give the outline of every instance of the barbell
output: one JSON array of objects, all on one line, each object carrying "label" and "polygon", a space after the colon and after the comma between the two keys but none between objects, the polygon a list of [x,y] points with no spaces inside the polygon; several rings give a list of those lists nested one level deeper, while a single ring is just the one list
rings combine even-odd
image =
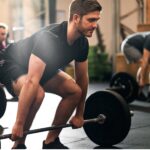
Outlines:
[{"label": "barbell", "polygon": [[121,142],[127,135],[130,129],[131,123],[131,121],[132,111],[130,111],[128,105],[122,96],[117,93],[113,91],[108,90],[104,90],[102,91],[98,91],[89,96],[86,102],[85,109],[84,117],[85,119],[89,118],[93,118],[93,117],[98,115],[99,114],[104,114],[106,117],[105,123],[103,125],[93,124],[85,124],[84,126],[84,130],[89,138],[90,139],[95,143],[102,146],[111,146]]},{"label": "barbell", "polygon": [[[89,96],[86,101],[85,106],[84,116],[85,122],[83,127],[85,132],[91,141],[92,141],[97,144],[103,146],[109,146],[114,145],[121,142],[127,135],[130,129],[131,123],[131,119],[132,113],[129,109],[128,105],[122,95],[117,91],[118,92],[111,90],[101,90],[103,91],[98,91]],[[57,129],[60,128],[70,127],[73,125],[69,124],[64,124],[66,125],[55,126],[38,129],[27,131],[24,132],[24,135],[51,130]],[[9,138],[11,137],[11,133],[6,135],[2,135],[0,136],[0,140],[2,139]],[[3,103],[5,101],[6,103],[6,97],[3,97],[4,101],[0,101]]]},{"label": "barbell", "polygon": [[131,103],[132,102],[137,98],[138,98],[139,90],[139,86],[135,78],[129,74],[125,72],[118,72],[120,73],[115,73],[112,77],[110,81],[110,88],[107,89],[113,91],[114,91],[118,93],[125,99],[127,103]]},{"label": "barbell", "polygon": [[[123,98],[117,93],[112,91],[106,90],[102,90],[104,91],[99,91],[94,93],[90,96],[87,99],[85,104],[84,119],[85,119],[83,128],[89,139],[95,143],[102,146],[109,146],[114,145],[122,141],[127,135],[130,129],[131,121],[131,113],[127,104]],[[56,130],[54,129],[70,127],[73,125],[69,124],[64,124],[66,125],[55,126],[38,129],[31,130],[27,131],[24,132],[24,135],[51,130]],[[11,137],[11,134],[5,134],[7,135],[2,135],[0,136],[0,140]]]},{"label": "barbell", "polygon": [[[72,124],[63,124],[65,125],[60,125],[48,127],[36,129],[25,131],[24,130],[23,136],[25,136],[29,134],[32,134],[46,131],[59,129],[64,128],[70,127],[74,128]],[[84,124],[90,123],[94,123],[103,124],[104,123],[106,118],[103,114],[99,114],[96,118],[88,119],[89,120],[84,120]],[[2,139],[11,138],[12,134],[4,134],[6,135],[1,135],[0,137],[1,141]]]}]

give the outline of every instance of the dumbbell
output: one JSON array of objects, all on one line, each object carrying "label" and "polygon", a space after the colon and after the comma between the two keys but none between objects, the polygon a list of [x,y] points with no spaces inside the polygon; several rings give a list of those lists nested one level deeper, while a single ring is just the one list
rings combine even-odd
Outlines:
[{"label": "dumbbell", "polygon": [[120,73],[115,73],[112,77],[110,81],[110,87],[106,89],[109,90],[114,91],[118,93],[125,99],[127,103],[130,103],[134,101],[138,96],[139,91],[139,87],[138,83],[137,83],[135,78],[129,74],[125,72],[118,72]]}]

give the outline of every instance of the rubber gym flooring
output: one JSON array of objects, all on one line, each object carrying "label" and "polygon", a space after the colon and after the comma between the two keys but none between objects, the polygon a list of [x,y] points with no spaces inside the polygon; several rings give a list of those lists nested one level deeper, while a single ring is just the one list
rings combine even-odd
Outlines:
[{"label": "rubber gym flooring", "polygon": [[[131,128],[128,134],[124,140],[120,143],[115,145],[112,147],[107,147],[107,149],[149,149],[150,147],[150,103],[135,100],[135,101],[130,104],[130,109],[134,111],[134,115],[132,118]],[[91,141],[90,140],[86,135],[82,127],[79,129],[65,128],[60,135],[60,138],[62,142],[63,143],[71,149],[104,149],[104,148],[97,145]],[[51,123],[58,103],[60,101],[60,97],[57,96],[52,94],[46,94],[46,96],[42,105],[36,116],[31,129],[33,129],[45,127],[50,126]],[[11,132],[11,129],[15,120],[16,113],[17,107],[17,103],[15,102],[8,102],[6,112],[2,119],[1,117],[0,123],[3,127],[7,127],[9,128],[5,130],[4,134],[7,134]],[[38,133],[30,135],[29,134],[26,141],[26,145],[28,149],[33,149],[35,150],[42,149],[42,143],[46,136],[47,132],[41,132],[43,133]],[[105,89],[109,86],[108,85],[107,83],[90,83],[88,92],[88,96],[94,92],[100,90]],[[11,149],[13,142],[8,139],[4,139],[6,140],[1,140],[1,149]],[[10,96],[7,92],[7,97],[9,98]]]}]

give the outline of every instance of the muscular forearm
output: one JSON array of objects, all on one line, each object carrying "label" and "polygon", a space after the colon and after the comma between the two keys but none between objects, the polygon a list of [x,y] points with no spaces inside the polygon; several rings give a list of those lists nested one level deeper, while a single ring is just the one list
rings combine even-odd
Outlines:
[{"label": "muscular forearm", "polygon": [[145,82],[146,74],[148,70],[148,66],[150,62],[150,51],[148,49],[144,49],[143,54],[141,65],[141,71],[139,73],[139,80],[138,81],[140,86],[144,86],[146,83]]},{"label": "muscular forearm", "polygon": [[141,80],[144,81],[145,81],[146,73],[148,69],[148,60],[143,60],[142,64],[141,65]]},{"label": "muscular forearm", "polygon": [[29,111],[31,105],[35,97],[37,90],[38,86],[33,83],[34,82],[27,81],[23,86],[21,92],[19,96],[19,101],[17,115],[16,119],[16,123],[19,124],[24,125]]},{"label": "muscular forearm", "polygon": [[82,95],[79,103],[76,109],[76,116],[83,116],[84,112],[85,101],[87,93],[88,86],[89,80],[88,82],[88,77],[84,78],[83,80],[81,79],[76,81],[77,83],[80,87],[82,91]]}]

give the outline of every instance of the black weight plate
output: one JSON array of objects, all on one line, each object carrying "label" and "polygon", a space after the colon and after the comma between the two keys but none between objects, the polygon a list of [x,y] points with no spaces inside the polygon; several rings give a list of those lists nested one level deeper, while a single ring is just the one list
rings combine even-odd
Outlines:
[{"label": "black weight plate", "polygon": [[113,91],[109,91],[105,90],[106,91],[102,91],[96,92],[90,96],[89,97],[86,102],[85,108],[84,119],[88,119],[97,117],[99,114],[103,114],[107,117],[104,124],[92,123],[85,124],[84,127],[85,132],[89,138],[90,139],[95,143],[102,146],[111,146],[116,144],[122,141],[127,135],[130,129],[131,121],[131,117],[129,108],[124,100],[120,95]]},{"label": "black weight plate", "polygon": [[1,119],[4,114],[6,109],[6,106],[7,102],[5,93],[3,89],[1,87],[0,90],[0,117]]},{"label": "black weight plate", "polygon": [[134,78],[135,77],[133,77],[129,74],[125,72],[121,72],[117,73],[113,75],[111,80],[110,83],[110,87],[122,87],[122,86],[126,88],[123,90],[119,90],[119,94],[121,94],[126,101],[127,103],[131,103],[132,102],[137,98],[139,90],[139,88],[138,84]]}]

